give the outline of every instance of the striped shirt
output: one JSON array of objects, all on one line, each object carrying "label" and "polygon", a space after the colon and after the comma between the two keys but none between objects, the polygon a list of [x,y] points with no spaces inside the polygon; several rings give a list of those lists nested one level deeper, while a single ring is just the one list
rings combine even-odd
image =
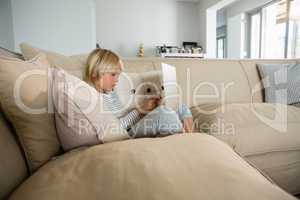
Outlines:
[{"label": "striped shirt", "polygon": [[129,112],[125,110],[116,92],[115,91],[111,91],[107,93],[104,93],[103,95],[103,99],[104,103],[109,110],[120,120],[120,126],[126,130],[130,130],[131,127],[139,121],[142,117],[142,116],[138,111],[137,109],[134,109],[130,111]]}]

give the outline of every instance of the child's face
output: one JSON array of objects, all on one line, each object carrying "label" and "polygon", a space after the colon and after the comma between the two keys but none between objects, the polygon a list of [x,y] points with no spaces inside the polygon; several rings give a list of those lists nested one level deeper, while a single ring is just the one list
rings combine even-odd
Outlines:
[{"label": "child's face", "polygon": [[97,90],[100,91],[111,91],[116,85],[118,81],[119,77],[119,73],[104,73],[100,78],[94,81],[94,84]]}]

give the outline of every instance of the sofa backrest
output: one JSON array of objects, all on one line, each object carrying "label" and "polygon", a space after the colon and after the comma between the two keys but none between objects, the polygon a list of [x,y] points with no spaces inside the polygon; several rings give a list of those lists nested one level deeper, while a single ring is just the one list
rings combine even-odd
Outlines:
[{"label": "sofa backrest", "polygon": [[[250,91],[246,74],[240,66],[239,62],[228,60],[205,60],[199,59],[191,60],[187,59],[181,60],[176,59],[174,60],[165,60],[161,61],[168,64],[176,66],[177,72],[177,81],[182,91],[182,102],[190,106],[196,106],[205,103],[219,103],[248,102],[250,99]],[[156,68],[160,68],[162,62],[156,62]]]},{"label": "sofa backrest", "polygon": [[16,139],[12,128],[9,123],[3,115],[1,107],[0,108],[0,199],[5,199],[17,186],[21,184],[28,175],[26,164],[25,160],[23,156],[22,151]]},{"label": "sofa backrest", "polygon": [[152,69],[152,65],[154,65],[154,70],[161,70],[161,63],[166,63],[175,66],[177,69],[177,81],[182,91],[182,102],[190,106],[196,106],[205,103],[238,103],[263,102],[263,89],[260,81],[260,77],[256,65],[258,63],[295,63],[297,59],[280,59],[266,60],[262,59],[258,60],[246,59],[239,60],[219,59],[174,59],[147,58],[143,59],[124,59],[125,67],[125,71],[138,72],[148,71]]}]

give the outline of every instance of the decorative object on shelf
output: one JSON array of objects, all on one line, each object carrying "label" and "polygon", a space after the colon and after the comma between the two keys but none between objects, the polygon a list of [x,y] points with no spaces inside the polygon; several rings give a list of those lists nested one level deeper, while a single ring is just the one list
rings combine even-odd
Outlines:
[{"label": "decorative object on shelf", "polygon": [[156,55],[160,57],[169,58],[173,57],[174,58],[178,58],[176,57],[183,58],[204,58],[203,50],[202,47],[195,42],[183,42],[182,47],[172,46],[166,46],[165,44],[162,46],[157,46],[156,49]]},{"label": "decorative object on shelf", "polygon": [[139,57],[144,57],[144,47],[142,42],[139,47],[138,56]]},{"label": "decorative object on shelf", "polygon": [[203,48],[201,48],[203,47],[197,44],[199,43],[195,42],[183,42],[183,45],[182,43],[184,50],[185,48],[185,51],[189,53],[198,54],[202,53]]},{"label": "decorative object on shelf", "polygon": [[96,43],[96,47],[97,49],[101,49],[101,48],[99,43]]},{"label": "decorative object on shelf", "polygon": [[182,53],[180,52],[181,50],[182,49],[176,46],[166,46],[165,44],[162,46],[157,46],[156,49],[156,55],[159,56],[163,53]]},{"label": "decorative object on shelf", "polygon": [[160,57],[165,58],[204,58],[204,54],[202,53],[162,53],[161,52]]}]

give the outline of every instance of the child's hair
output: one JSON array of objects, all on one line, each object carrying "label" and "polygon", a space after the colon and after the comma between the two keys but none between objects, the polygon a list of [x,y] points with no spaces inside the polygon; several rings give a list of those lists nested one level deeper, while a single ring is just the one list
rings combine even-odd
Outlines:
[{"label": "child's hair", "polygon": [[93,78],[99,79],[104,73],[119,73],[122,71],[123,65],[121,60],[119,56],[115,53],[111,51],[110,50],[97,48],[90,53],[87,59],[86,67],[85,72],[85,78],[84,76],[85,81],[91,84],[93,84]]}]

